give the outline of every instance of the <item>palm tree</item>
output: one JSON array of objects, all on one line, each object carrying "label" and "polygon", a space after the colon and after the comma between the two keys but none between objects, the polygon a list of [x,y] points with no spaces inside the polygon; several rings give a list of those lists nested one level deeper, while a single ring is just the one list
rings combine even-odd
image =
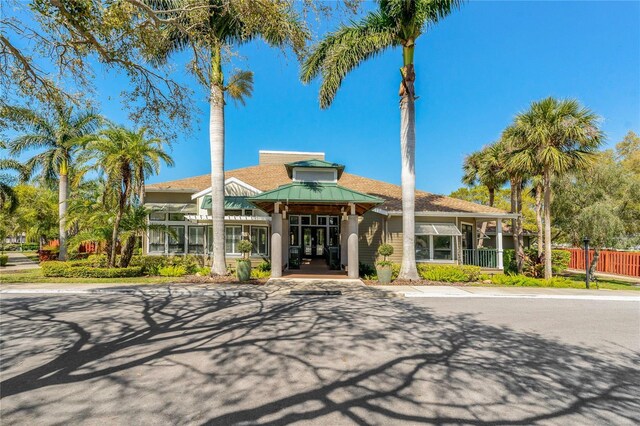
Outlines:
[{"label": "palm tree", "polygon": [[320,74],[322,80],[319,95],[321,109],[329,107],[347,74],[365,60],[379,54],[388,48],[401,46],[403,59],[401,71],[400,97],[401,125],[400,138],[402,165],[401,173],[403,222],[403,252],[401,270],[398,278],[413,280],[418,279],[415,258],[415,91],[414,53],[416,42],[429,25],[434,24],[449,14],[463,2],[459,0],[435,0],[427,1],[405,0],[379,0],[379,10],[368,13],[361,21],[342,26],[315,46],[303,66],[301,78],[304,83],[308,83]]},{"label": "palm tree", "polygon": [[[16,181],[16,176],[6,173],[0,173],[0,210],[4,210],[8,213],[14,213],[18,206],[18,198],[13,188]],[[21,180],[25,180],[25,170],[23,165],[17,161],[12,159],[0,159],[0,170],[12,170],[19,173]],[[0,148],[4,148],[3,144],[0,140]]]},{"label": "palm tree", "polygon": [[58,184],[60,261],[66,259],[67,250],[66,243],[66,229],[67,201],[69,194],[69,172],[78,150],[83,144],[85,139],[96,131],[102,123],[102,117],[92,110],[76,112],[70,107],[55,104],[49,115],[38,110],[14,106],[5,106],[0,111],[0,116],[18,130],[19,134],[9,142],[9,148],[11,155],[18,155],[29,150],[41,150],[30,158],[25,165],[26,172],[29,176],[36,170],[40,170],[40,176],[45,182]]},{"label": "palm tree", "polygon": [[[249,71],[237,71],[226,84],[223,63],[226,55],[239,45],[259,37],[271,46],[280,47],[291,46],[297,54],[301,53],[309,37],[305,24],[286,2],[274,2],[263,0],[248,0],[240,2],[225,0],[167,0],[163,1],[145,0],[146,4],[166,23],[165,43],[154,50],[155,60],[161,63],[166,62],[172,54],[183,51],[191,52],[194,56],[190,69],[208,90],[210,107],[209,128],[211,165],[213,256],[212,275],[223,275],[227,273],[224,243],[224,171],[225,125],[224,121],[225,95],[243,104],[245,98],[251,95],[253,87],[253,73]],[[154,23],[160,21],[154,17]]]},{"label": "palm tree", "polygon": [[[144,196],[144,185],[145,177],[159,171],[161,160],[172,166],[173,161],[163,148],[164,140],[146,137],[147,128],[136,131],[131,131],[123,127],[113,126],[102,131],[98,137],[90,141],[87,145],[87,160],[91,159],[95,161],[94,167],[106,174],[108,188],[115,188],[116,212],[112,228],[111,249],[109,255],[109,266],[114,267],[116,261],[118,237],[123,216],[133,204],[139,205]],[[127,243],[132,246],[135,241],[135,235],[134,240]],[[131,246],[126,250],[132,250]]]},{"label": "palm tree", "polygon": [[[493,207],[495,199],[495,191],[499,189],[506,183],[507,179],[504,168],[503,160],[502,145],[495,143],[485,147],[480,151],[472,153],[466,157],[463,163],[463,172],[462,183],[472,186],[480,184],[486,187],[489,195],[489,206]],[[481,233],[484,234],[486,230],[487,222],[482,222]],[[483,247],[483,238],[478,239],[478,248]]]},{"label": "palm tree", "polygon": [[581,106],[577,100],[570,99],[560,100],[550,97],[537,102],[533,102],[528,110],[517,115],[508,135],[517,142],[511,157],[514,166],[526,170],[535,170],[538,166],[542,172],[543,205],[544,213],[544,266],[545,278],[552,278],[551,255],[551,223],[552,181],[555,176],[563,175],[573,170],[584,169],[590,165],[594,153],[603,141],[604,135],[599,127],[598,116],[590,110]]},{"label": "palm tree", "polygon": [[[142,207],[144,205],[146,177],[151,175],[158,174],[160,170],[160,163],[163,162],[170,167],[174,165],[172,158],[166,153],[163,146],[166,142],[160,138],[150,137],[146,135],[148,128],[142,128],[137,131],[129,133],[129,138],[131,162],[134,175],[135,191],[137,199],[133,206],[134,212],[128,212],[127,223],[134,223],[139,224],[140,220],[131,220],[130,216],[139,219],[140,212],[145,211]],[[140,236],[138,227],[134,232],[129,232],[122,249],[121,267],[128,266],[136,242],[136,238]]]}]

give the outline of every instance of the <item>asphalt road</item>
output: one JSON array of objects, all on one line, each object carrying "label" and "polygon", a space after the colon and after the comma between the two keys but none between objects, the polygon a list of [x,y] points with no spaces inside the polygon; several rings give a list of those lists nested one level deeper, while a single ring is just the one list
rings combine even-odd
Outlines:
[{"label": "asphalt road", "polygon": [[0,404],[2,424],[216,424],[307,424],[330,425],[355,424],[635,424],[640,415],[640,302],[508,299],[414,299],[283,297],[269,299],[112,295],[47,295],[43,296],[3,295],[1,301],[1,349]]}]

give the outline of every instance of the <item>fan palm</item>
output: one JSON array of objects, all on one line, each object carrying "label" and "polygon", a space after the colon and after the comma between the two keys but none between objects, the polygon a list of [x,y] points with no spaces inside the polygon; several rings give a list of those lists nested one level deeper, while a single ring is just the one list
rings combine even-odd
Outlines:
[{"label": "fan palm", "polygon": [[402,47],[402,56],[401,81],[399,93],[400,98],[401,124],[400,138],[402,165],[401,173],[403,221],[403,249],[401,270],[399,277],[405,279],[418,279],[415,257],[415,89],[414,53],[417,39],[424,33],[428,26],[434,24],[449,14],[463,2],[459,0],[378,0],[379,10],[368,13],[361,21],[342,26],[315,46],[303,66],[301,78],[306,84],[320,75],[322,80],[319,95],[321,109],[329,107],[347,74],[364,61],[392,47]]},{"label": "fan palm", "polygon": [[[15,175],[7,173],[0,173],[0,210],[6,210],[6,213],[14,213],[18,206],[18,198],[13,188],[13,186],[17,180]],[[10,159],[0,159],[0,170],[12,170],[19,173],[22,180],[25,180],[25,173],[24,166],[17,161]],[[4,147],[0,141],[0,148]]]},{"label": "fan palm", "polygon": [[224,243],[224,170],[225,124],[224,120],[225,96],[242,103],[251,95],[253,88],[253,74],[249,71],[238,71],[225,82],[225,72],[223,68],[224,56],[243,43],[260,38],[270,45],[278,47],[291,46],[297,54],[301,53],[309,36],[304,23],[286,2],[275,2],[264,0],[164,0],[144,0],[147,5],[166,22],[165,43],[153,51],[155,61],[164,62],[173,54],[183,51],[191,52],[194,56],[190,69],[208,90],[210,111],[209,126],[211,165],[213,255],[212,275],[223,275],[227,273]]},{"label": "fan palm", "polygon": [[120,225],[123,215],[132,204],[132,198],[143,197],[144,180],[147,175],[157,172],[161,161],[173,164],[172,160],[164,151],[162,146],[164,142],[156,138],[149,138],[145,137],[146,129],[131,131],[123,127],[113,126],[102,131],[98,137],[89,141],[85,155],[87,160],[94,160],[94,166],[106,176],[108,187],[115,189],[116,211],[112,226],[111,249],[109,255],[109,267],[115,266]]},{"label": "fan palm", "polygon": [[580,105],[578,101],[570,99],[560,100],[550,97],[537,102],[533,102],[528,110],[517,115],[513,124],[505,134],[516,143],[511,158],[513,166],[522,170],[535,171],[539,169],[542,171],[542,180],[544,215],[544,248],[545,278],[552,277],[551,258],[551,223],[552,181],[555,176],[563,175],[573,170],[588,168],[593,158],[593,154],[602,143],[605,136],[599,127],[599,117],[590,110]]},{"label": "fan palm", "polygon": [[24,152],[34,150],[40,151],[26,161],[25,168],[28,175],[40,170],[40,177],[46,182],[58,184],[59,214],[59,236],[60,250],[59,259],[64,260],[67,252],[66,241],[66,225],[67,201],[69,194],[69,171],[75,158],[76,153],[83,143],[85,138],[94,133],[102,123],[102,117],[93,110],[75,112],[72,107],[57,105],[51,109],[51,114],[44,114],[39,110],[13,106],[5,106],[0,111],[0,116],[7,125],[11,125],[18,130],[18,136],[8,142],[9,150],[12,155],[18,155]]},{"label": "fan palm", "polygon": [[[463,172],[462,183],[469,185],[475,185],[479,184],[486,187],[489,195],[489,206],[493,207],[495,199],[495,192],[503,186],[507,180],[505,173],[503,161],[503,153],[502,145],[496,143],[487,146],[482,149],[467,156],[463,163]],[[485,234],[487,223],[485,220],[481,227],[481,233]],[[478,248],[483,247],[483,239],[478,240]]]}]

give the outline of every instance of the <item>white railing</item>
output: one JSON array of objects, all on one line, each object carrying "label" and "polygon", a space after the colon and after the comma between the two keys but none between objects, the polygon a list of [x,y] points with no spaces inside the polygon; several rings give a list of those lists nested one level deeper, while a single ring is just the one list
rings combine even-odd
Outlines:
[{"label": "white railing", "polygon": [[463,249],[463,264],[468,265],[472,265],[479,266],[485,268],[497,268],[497,249],[482,249]]}]

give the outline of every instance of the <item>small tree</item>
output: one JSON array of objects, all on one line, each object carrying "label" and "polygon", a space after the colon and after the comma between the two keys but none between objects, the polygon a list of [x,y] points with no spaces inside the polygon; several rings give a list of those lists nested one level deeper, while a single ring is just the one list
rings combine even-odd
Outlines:
[{"label": "small tree", "polygon": [[377,251],[379,255],[383,257],[382,261],[377,262],[377,265],[383,267],[387,267],[392,265],[392,262],[388,261],[387,257],[392,255],[394,251],[394,249],[392,245],[388,244],[384,244],[380,245]]},{"label": "small tree", "polygon": [[250,253],[251,253],[253,248],[253,244],[248,240],[242,240],[238,243],[237,247],[240,252],[242,255],[242,260],[249,260]]}]

